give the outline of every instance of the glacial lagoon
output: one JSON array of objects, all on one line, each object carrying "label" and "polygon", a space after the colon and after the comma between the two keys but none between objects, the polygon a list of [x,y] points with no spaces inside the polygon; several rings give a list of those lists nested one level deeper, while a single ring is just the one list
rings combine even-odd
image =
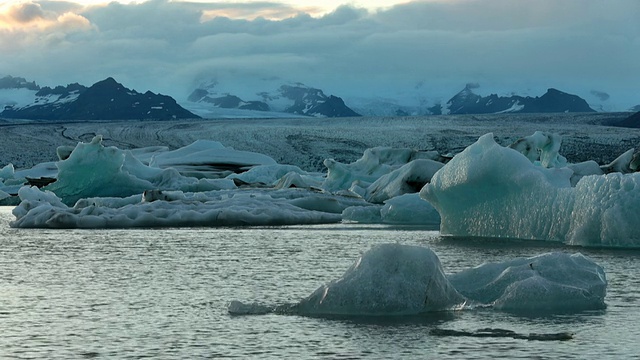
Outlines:
[{"label": "glacial lagoon", "polygon": [[[622,359],[637,356],[637,340],[640,335],[640,250],[568,247],[548,242],[474,239],[441,237],[437,230],[412,226],[342,224],[269,227],[135,229],[123,230],[59,230],[10,228],[11,207],[0,209],[0,274],[2,286],[0,310],[3,332],[0,342],[0,358],[149,358],[162,359],[189,358],[452,358]],[[277,314],[233,316],[227,312],[231,300],[269,304],[284,304],[304,298],[320,286],[342,275],[364,251],[384,242],[430,247],[438,256],[447,274],[488,262],[558,251],[584,254],[605,269],[608,282],[605,309],[573,313],[523,314],[483,309],[435,312],[418,316],[382,317],[317,317]],[[508,331],[523,335],[572,333],[572,339],[544,341],[510,337]],[[493,329],[492,337],[474,336],[485,329]]]}]

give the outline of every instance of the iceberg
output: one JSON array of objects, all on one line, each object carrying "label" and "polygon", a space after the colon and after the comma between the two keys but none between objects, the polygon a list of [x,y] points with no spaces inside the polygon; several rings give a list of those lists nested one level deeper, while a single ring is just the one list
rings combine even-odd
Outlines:
[{"label": "iceberg", "polygon": [[512,238],[563,242],[572,245],[620,247],[640,247],[640,230],[636,225],[640,218],[640,173],[623,174],[589,175],[582,176],[572,188],[573,170],[558,160],[556,146],[551,146],[544,162],[554,167],[547,168],[516,150],[498,145],[491,134],[486,134],[447,163],[420,192],[420,196],[431,203],[442,217],[440,230],[443,235],[481,237]]},{"label": "iceberg", "polygon": [[556,312],[604,309],[607,283],[605,272],[600,266],[579,253],[571,254],[556,252],[525,258],[520,258],[498,263],[487,263],[449,276],[452,285],[464,296],[474,301],[492,305],[499,310],[522,312]]},{"label": "iceberg", "polygon": [[430,182],[432,177],[444,164],[430,159],[418,159],[410,162],[391,172],[381,176],[368,187],[364,196],[367,201],[374,203],[382,203],[387,200],[404,194],[413,193],[418,193],[424,185]]},{"label": "iceberg", "polygon": [[404,148],[374,147],[366,150],[361,158],[350,164],[344,164],[331,159],[325,159],[324,164],[328,170],[326,178],[322,184],[322,188],[328,191],[335,191],[349,189],[354,182],[358,182],[360,187],[365,187],[370,185],[382,176],[387,174],[414,160],[420,159],[441,160],[441,156],[435,151],[420,151],[412,149]]},{"label": "iceberg", "polygon": [[245,171],[256,165],[274,165],[277,161],[266,155],[252,152],[240,151],[225,147],[220,142],[208,140],[197,140],[190,145],[171,151],[161,152],[152,156],[149,162],[149,166],[163,169],[170,168],[176,169],[179,173],[185,176],[195,177],[222,178],[234,173]]},{"label": "iceberg", "polygon": [[527,258],[518,258],[496,263],[487,263],[446,276],[437,255],[427,247],[398,244],[379,244],[364,252],[341,277],[321,286],[310,295],[296,303],[272,306],[255,303],[246,304],[239,301],[232,301],[228,308],[229,313],[237,315],[276,313],[295,314],[307,316],[397,316],[416,315],[436,311],[459,311],[479,308],[530,314],[541,314],[575,312],[604,309],[607,284],[605,272],[600,266],[581,254],[570,254],[559,252],[549,253]]},{"label": "iceberg", "polygon": [[[443,235],[529,239],[562,242],[569,245],[624,247],[640,247],[640,229],[634,226],[640,220],[639,169],[640,157],[628,151],[609,164],[600,166],[594,160],[571,165],[559,154],[562,138],[554,134],[538,132],[514,142],[509,148],[498,145],[491,134],[485,135],[451,159],[440,156],[437,152],[379,147],[366,150],[361,158],[349,165],[326,159],[327,173],[307,172],[294,165],[277,164],[270,156],[226,148],[220,142],[202,140],[176,150],[159,147],[126,150],[103,146],[101,136],[94,137],[92,141],[58,149],[60,162],[39,164],[31,169],[16,171],[11,164],[0,169],[0,204],[17,204],[18,200],[29,202],[29,206],[44,205],[44,201],[33,202],[27,189],[17,198],[23,185],[36,185],[54,194],[69,209],[41,212],[37,221],[27,220],[32,215],[22,214],[13,226],[50,226],[43,219],[44,213],[53,216],[62,211],[74,215],[63,221],[50,221],[51,226],[98,226],[103,223],[109,227],[140,226],[141,220],[135,214],[135,221],[91,221],[89,225],[75,219],[88,211],[73,213],[89,201],[95,204],[116,204],[99,216],[113,217],[126,206],[144,209],[147,226],[187,226],[191,224],[214,226],[234,223],[220,220],[175,221],[182,202],[197,200],[204,212],[211,210],[212,203],[223,198],[251,213],[241,201],[248,194],[261,200],[254,205],[268,213],[268,204],[323,213],[323,216],[296,216],[284,221],[285,213],[298,213],[292,208],[284,212],[274,211],[274,218],[250,217],[239,211],[237,224],[253,225],[274,224],[292,224],[299,218],[302,224],[341,221],[438,227]],[[163,200],[171,220],[162,220],[154,205],[142,204]],[[182,198],[171,198],[176,191]],[[158,225],[151,224],[151,219],[158,219]]]},{"label": "iceberg", "polygon": [[375,224],[412,225],[428,226],[438,229],[441,220],[440,216],[436,209],[427,202],[421,199],[418,193],[410,193],[397,196],[385,201],[383,205],[355,206],[346,208],[342,213],[342,220],[367,224]]},{"label": "iceberg", "polygon": [[515,150],[498,145],[494,140],[492,134],[486,134],[455,157],[434,175],[431,182],[421,190],[420,196],[431,203],[438,211],[442,219],[440,229],[442,234],[459,236],[500,237],[562,241],[568,230],[567,220],[571,215],[573,197],[570,181],[572,171],[566,168],[546,168],[534,165],[528,158]]},{"label": "iceberg", "polygon": [[125,197],[136,194],[140,194],[147,190],[153,189],[168,190],[201,191],[224,189],[231,189],[236,187],[232,180],[226,179],[201,179],[183,176],[176,170],[172,168],[164,169],[145,165],[129,151],[102,145],[102,136],[97,136],[89,143],[79,143],[65,160],[61,160],[56,163],[58,169],[57,181],[45,187],[60,197],[64,203],[71,205],[80,199],[90,197]]},{"label": "iceberg", "polygon": [[307,315],[406,315],[451,309],[464,303],[464,297],[457,292],[446,278],[438,257],[433,251],[425,247],[394,244],[383,244],[374,247],[362,255],[345,273],[342,277],[322,286],[296,305],[296,312]]},{"label": "iceberg", "polygon": [[303,189],[281,189],[225,190],[191,193],[176,191],[164,192],[155,190],[123,198],[89,198],[80,200],[72,207],[67,205],[51,191],[39,189],[35,187],[22,187],[19,192],[20,204],[12,210],[16,218],[9,226],[17,228],[108,228],[220,226],[260,226],[334,223],[342,221],[341,212],[348,207],[367,204],[361,199],[351,198],[315,192]]}]

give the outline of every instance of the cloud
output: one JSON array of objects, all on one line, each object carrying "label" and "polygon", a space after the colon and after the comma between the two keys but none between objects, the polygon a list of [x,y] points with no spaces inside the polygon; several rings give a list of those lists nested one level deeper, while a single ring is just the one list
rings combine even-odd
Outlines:
[{"label": "cloud", "polygon": [[1,11],[0,24],[0,45],[4,50],[0,62],[2,71],[50,85],[78,82],[88,85],[109,76],[139,90],[152,90],[184,98],[194,85],[207,77],[226,78],[238,84],[258,78],[274,77],[320,87],[334,94],[371,95],[403,91],[423,82],[420,91],[430,96],[453,94],[469,83],[481,83],[480,92],[515,92],[555,87],[574,93],[581,91],[590,96],[590,89],[607,89],[612,104],[617,97],[637,93],[637,60],[640,56],[640,2],[633,0],[606,1],[602,0],[483,0],[415,1],[372,12],[352,6],[341,6],[323,16],[314,8],[298,8],[279,2],[227,3],[208,3],[154,0],[138,3],[83,7],[72,3],[35,1]]},{"label": "cloud", "polygon": [[603,101],[607,101],[610,97],[611,96],[607,93],[602,91],[595,90],[591,90],[590,93],[592,95],[596,97],[600,100]]},{"label": "cloud", "polygon": [[28,23],[39,19],[43,19],[45,15],[40,5],[33,3],[23,3],[12,7],[7,11],[7,15],[11,18],[16,22],[21,23]]}]

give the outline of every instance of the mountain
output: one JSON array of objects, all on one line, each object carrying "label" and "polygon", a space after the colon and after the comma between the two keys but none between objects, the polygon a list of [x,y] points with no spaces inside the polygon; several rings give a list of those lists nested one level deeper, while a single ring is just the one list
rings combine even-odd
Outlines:
[{"label": "mountain", "polygon": [[228,94],[220,97],[212,97],[206,89],[195,89],[187,100],[193,102],[197,102],[210,103],[217,107],[227,109],[255,110],[256,111],[270,111],[269,105],[261,101],[245,101],[237,96]]},{"label": "mountain", "polygon": [[481,114],[504,113],[550,113],[573,112],[595,112],[585,100],[575,95],[569,94],[552,88],[548,89],[546,93],[540,97],[524,97],[515,95],[509,96],[500,96],[493,94],[483,97],[473,92],[474,84],[467,84],[464,89],[449,100],[442,109],[442,113],[453,114]]},{"label": "mountain", "polygon": [[[346,105],[344,101],[339,97],[332,95],[327,96],[322,90],[299,83],[281,85],[275,90],[254,92],[254,96],[260,100],[245,100],[238,96],[228,93],[221,93],[216,88],[220,85],[215,81],[207,86],[199,87],[190,94],[187,100],[191,103],[187,107],[196,111],[197,107],[193,104],[208,104],[215,108],[260,111],[264,117],[271,116],[281,117],[283,113],[296,115],[318,117],[355,117],[360,115]],[[250,117],[254,117],[255,113],[245,113]]]},{"label": "mountain", "polygon": [[163,120],[193,118],[200,117],[179,106],[173,98],[148,91],[143,94],[125,87],[110,77],[96,83],[89,88],[76,83],[53,88],[45,87],[39,89],[36,93],[33,102],[25,105],[5,105],[0,117],[22,119],[57,120],[114,120],[147,119]]}]

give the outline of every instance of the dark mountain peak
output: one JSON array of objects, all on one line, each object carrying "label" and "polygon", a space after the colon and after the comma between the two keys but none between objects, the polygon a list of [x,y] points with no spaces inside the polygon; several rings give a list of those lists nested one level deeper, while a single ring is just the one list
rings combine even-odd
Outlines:
[{"label": "dark mountain peak", "polygon": [[118,82],[112,77],[108,77],[103,80],[97,82],[92,86],[99,87],[123,87],[123,85]]},{"label": "dark mountain peak", "polygon": [[294,101],[294,104],[285,109],[285,112],[309,116],[332,117],[349,117],[362,116],[346,106],[342,98],[332,95],[328,96],[320,89],[307,86],[301,83],[296,83],[292,85],[283,85],[278,89],[282,96]]},{"label": "dark mountain peak", "polygon": [[[327,95],[320,89],[311,87],[299,82],[293,82],[278,86],[275,91],[264,91],[254,93],[261,100],[245,100],[233,94],[217,91],[210,91],[211,87],[200,86],[188,96],[188,102],[209,103],[218,108],[263,111],[276,111],[306,116],[325,117],[350,117],[361,116],[345,105],[343,99],[333,95]],[[276,110],[270,107],[275,103]]]},{"label": "dark mountain peak", "polygon": [[270,111],[270,108],[268,104],[262,101],[246,101],[235,95],[228,94],[218,97],[212,97],[208,90],[200,88],[195,90],[189,95],[188,100],[192,102],[210,103],[219,108],[264,111]]},{"label": "dark mountain peak", "polygon": [[544,95],[537,97],[526,97],[514,95],[508,96],[500,96],[493,94],[484,97],[476,94],[472,90],[480,86],[477,84],[467,84],[463,90],[458,93],[447,102],[447,107],[450,114],[478,114],[501,113],[543,113],[566,112],[593,112],[585,100],[575,95],[569,94],[554,88],[549,88]]},{"label": "dark mountain peak", "polygon": [[578,96],[561,91],[554,88],[549,88],[545,94],[540,97],[538,103],[536,104],[538,112],[595,112],[595,110],[591,109],[586,101]]},{"label": "dark mountain peak", "polygon": [[51,88],[47,86],[41,88],[36,94],[36,96],[45,96],[56,95],[65,97],[73,93],[79,93],[85,91],[87,88],[84,86],[77,83],[73,83],[66,86],[56,86],[55,88]]},{"label": "dark mountain peak", "polygon": [[100,81],[87,88],[78,84],[71,84],[66,87],[45,88],[41,89],[35,103],[18,109],[5,109],[0,115],[11,118],[58,120],[118,120],[141,119],[157,119],[161,120],[187,118],[198,118],[198,116],[179,106],[173,98],[148,91],[143,95],[118,83],[112,76]]},{"label": "dark mountain peak", "polygon": [[279,91],[281,95],[292,100],[297,101],[303,101],[306,99],[314,98],[317,99],[326,99],[327,97],[322,90],[310,87],[305,85],[301,83],[295,83],[292,85],[284,85],[280,86]]},{"label": "dark mountain peak", "polygon": [[481,96],[473,92],[473,89],[478,87],[473,84],[469,83],[459,92],[450,99],[449,99],[447,103],[450,113],[455,114],[464,114],[476,112],[471,108],[475,107],[481,97]]},{"label": "dark mountain peak", "polygon": [[92,85],[88,90],[90,93],[97,94],[102,94],[106,96],[112,94],[124,92],[125,93],[133,91],[128,89],[111,77],[105,79],[97,82]]},{"label": "dark mountain peak", "polygon": [[201,88],[197,88],[199,89],[195,89],[188,97],[187,100],[193,102],[198,102],[202,100],[210,94],[207,90]]}]

